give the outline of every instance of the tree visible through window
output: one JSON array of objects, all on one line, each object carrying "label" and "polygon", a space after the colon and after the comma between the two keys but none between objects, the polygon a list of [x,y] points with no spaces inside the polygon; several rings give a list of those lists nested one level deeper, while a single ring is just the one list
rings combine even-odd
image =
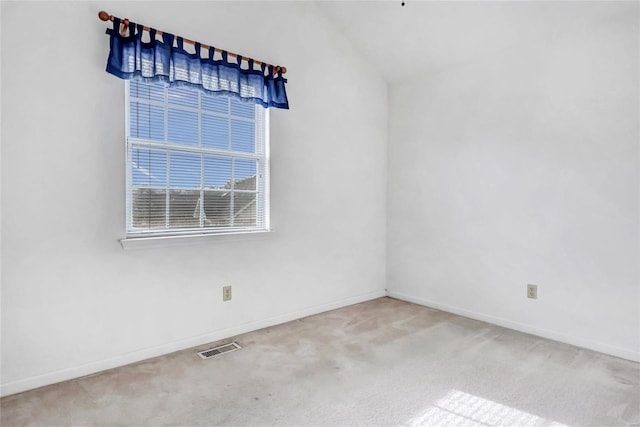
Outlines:
[{"label": "tree visible through window", "polygon": [[174,234],[196,232],[258,231],[268,229],[267,123],[266,110],[257,104],[241,102],[225,95],[212,96],[186,88],[168,88],[158,83],[148,84],[137,81],[127,82],[127,230],[129,235],[143,234]]}]

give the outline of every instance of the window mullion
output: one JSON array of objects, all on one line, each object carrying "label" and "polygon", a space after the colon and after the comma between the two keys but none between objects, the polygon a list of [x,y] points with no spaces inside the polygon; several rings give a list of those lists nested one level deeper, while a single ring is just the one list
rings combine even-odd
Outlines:
[{"label": "window mullion", "polygon": [[131,111],[130,82],[125,80],[125,123],[126,145],[126,184],[125,207],[127,216],[126,221],[127,230],[133,229],[133,211],[132,207],[133,203],[132,177],[131,150],[130,135],[131,131],[131,127],[130,123],[131,119]]},{"label": "window mullion", "polygon": [[[234,195],[235,181],[235,157],[232,157],[231,162],[230,195],[230,226],[233,227],[234,225],[234,205],[235,199]],[[231,151],[232,145],[231,137],[232,133],[231,108],[231,101],[229,98],[227,102],[228,114],[228,150]]]},{"label": "window mullion", "polygon": [[[265,179],[263,170],[264,168],[264,157],[262,156],[256,161],[256,185],[255,189],[257,190],[256,199],[256,226],[262,225],[260,219],[265,218],[259,214],[263,212],[265,207],[264,194],[264,181]],[[263,140],[260,135],[263,129],[258,122],[256,112],[258,107],[254,106],[254,131],[255,151],[259,153],[264,153]]]},{"label": "window mullion", "polygon": [[235,196],[234,190],[235,186],[235,159],[234,157],[231,161],[231,181],[230,204],[230,224],[233,228],[234,224],[234,214],[235,208],[234,210]]},{"label": "window mullion", "polygon": [[[165,191],[165,228],[168,229],[170,228],[170,163],[171,161],[170,150],[166,149],[166,178],[165,182],[166,186]],[[166,86],[163,91],[163,96],[164,106],[163,110],[164,116],[164,140],[165,144],[168,144],[168,89]]]},{"label": "window mullion", "polygon": [[200,149],[195,145],[184,145],[151,141],[135,138],[131,138],[132,142],[138,145],[143,146],[146,148],[152,148],[164,150],[180,151],[187,152],[208,154],[216,156],[240,158],[252,160],[259,160],[262,155],[254,153],[235,151],[233,152],[226,150],[204,147]]},{"label": "window mullion", "polygon": [[[204,194],[204,155],[201,150],[200,159],[200,201],[199,205],[200,209],[199,216],[199,224],[202,229],[205,225]],[[201,93],[198,93],[198,144],[199,148],[202,149],[202,113],[201,115],[202,104]]]}]

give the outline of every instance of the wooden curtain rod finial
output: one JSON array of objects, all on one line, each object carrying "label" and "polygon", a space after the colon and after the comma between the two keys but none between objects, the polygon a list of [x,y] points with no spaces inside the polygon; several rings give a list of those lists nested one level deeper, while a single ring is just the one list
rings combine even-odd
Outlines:
[{"label": "wooden curtain rod finial", "polygon": [[112,18],[112,16],[105,11],[99,11],[98,16],[101,21],[110,21]]}]

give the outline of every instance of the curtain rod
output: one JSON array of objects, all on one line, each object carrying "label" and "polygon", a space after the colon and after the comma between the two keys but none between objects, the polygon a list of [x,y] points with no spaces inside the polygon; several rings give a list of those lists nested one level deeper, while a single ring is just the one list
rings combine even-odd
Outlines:
[{"label": "curtain rod", "polygon": [[[263,64],[268,67],[273,66],[274,68],[274,74],[281,70],[284,75],[287,71],[287,68],[283,66],[274,66],[265,62],[242,56],[244,60],[253,60],[255,64],[259,65]],[[110,14],[105,11],[100,11],[98,14],[99,19],[102,21],[112,21],[117,18]],[[224,52],[231,56],[238,57],[242,55],[227,51],[216,48],[214,48],[215,51],[221,54]],[[193,45],[197,42],[189,39],[183,38],[183,42]],[[130,22],[128,18],[123,20],[119,18],[124,25],[126,29]],[[212,47],[201,42],[201,47],[208,49],[212,49]],[[143,30],[148,31],[152,28],[143,25]],[[164,33],[160,30],[156,30],[156,34],[160,36]]]}]

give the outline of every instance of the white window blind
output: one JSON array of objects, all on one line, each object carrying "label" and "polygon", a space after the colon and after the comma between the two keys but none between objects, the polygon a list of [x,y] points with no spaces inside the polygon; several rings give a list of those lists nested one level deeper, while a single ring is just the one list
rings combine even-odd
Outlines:
[{"label": "white window blind", "polygon": [[127,235],[166,235],[200,233],[263,231],[268,229],[268,145],[267,140],[268,113],[263,107],[224,96],[210,96],[185,88],[168,88],[161,84],[127,81],[127,187],[126,191]]}]

